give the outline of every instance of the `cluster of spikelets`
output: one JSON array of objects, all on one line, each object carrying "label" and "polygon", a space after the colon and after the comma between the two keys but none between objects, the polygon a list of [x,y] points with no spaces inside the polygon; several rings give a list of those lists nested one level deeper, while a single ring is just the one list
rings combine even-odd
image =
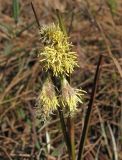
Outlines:
[{"label": "cluster of spikelets", "polygon": [[77,60],[76,53],[71,51],[72,45],[68,42],[68,38],[61,30],[59,26],[60,25],[50,24],[52,25],[43,26],[40,31],[41,38],[40,38],[43,45],[42,49],[39,54],[39,59],[43,67],[44,71],[51,71],[55,77],[59,77],[59,78],[61,82],[61,88],[60,95],[57,95],[56,92],[57,88],[54,85],[49,75],[42,86],[42,89],[39,95],[38,100],[36,111],[37,118],[41,116],[44,120],[48,118],[51,113],[56,110],[58,106],[62,106],[62,109],[67,107],[71,114],[76,112],[75,111],[77,110],[77,106],[78,102],[82,104],[82,96],[84,93],[84,91],[80,89],[72,88],[66,79],[65,76],[66,74],[67,76],[72,73],[74,69],[77,65]]}]

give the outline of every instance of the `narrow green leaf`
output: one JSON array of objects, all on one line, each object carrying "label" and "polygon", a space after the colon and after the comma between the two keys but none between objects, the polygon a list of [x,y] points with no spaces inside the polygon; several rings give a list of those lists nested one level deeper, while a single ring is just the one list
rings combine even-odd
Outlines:
[{"label": "narrow green leaf", "polygon": [[20,12],[19,5],[19,0],[13,0],[13,16],[16,23],[18,22],[19,12]]}]

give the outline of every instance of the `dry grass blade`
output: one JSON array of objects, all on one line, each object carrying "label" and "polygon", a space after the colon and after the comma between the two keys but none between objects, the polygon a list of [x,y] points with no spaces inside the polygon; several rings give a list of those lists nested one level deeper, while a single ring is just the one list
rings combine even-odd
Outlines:
[{"label": "dry grass blade", "polygon": [[3,101],[4,98],[9,92],[12,88],[25,78],[27,78],[31,73],[31,71],[27,71],[29,70],[25,71],[22,75],[21,72],[17,72],[19,73],[13,78],[11,82],[7,87],[4,92],[1,96],[0,100]]},{"label": "dry grass blade", "polygon": [[104,40],[109,54],[113,61],[115,65],[118,70],[119,73],[122,79],[122,69],[119,63],[115,57],[113,55],[110,48],[109,43],[104,33],[102,26],[97,22],[97,24],[102,35]]},{"label": "dry grass blade", "polygon": [[98,113],[98,115],[100,120],[101,132],[102,130],[102,135],[104,138],[105,144],[110,158],[112,159],[112,155],[111,150],[109,146],[109,144],[107,136],[105,129],[105,126],[100,113],[99,109],[97,107]]},{"label": "dry grass blade", "polygon": [[107,123],[109,131],[111,136],[113,148],[114,159],[117,160],[118,160],[118,153],[116,144],[115,137],[111,128],[110,124],[108,123]]}]

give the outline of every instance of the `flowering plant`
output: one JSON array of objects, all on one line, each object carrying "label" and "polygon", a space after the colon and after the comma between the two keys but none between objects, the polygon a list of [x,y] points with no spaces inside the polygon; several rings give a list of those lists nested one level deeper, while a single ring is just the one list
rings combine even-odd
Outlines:
[{"label": "flowering plant", "polygon": [[[40,116],[44,119],[48,118],[51,113],[56,110],[58,106],[62,106],[62,109],[67,107],[69,112],[74,114],[77,109],[77,106],[78,102],[83,104],[82,97],[84,95],[84,91],[80,89],[78,89],[71,87],[69,83],[65,77],[70,75],[73,71],[74,67],[78,66],[76,53],[71,51],[73,45],[68,41],[69,39],[62,31],[59,26],[60,25],[55,25],[54,23],[49,25],[44,25],[40,30],[41,41],[43,45],[43,46],[38,56],[39,60],[42,65],[45,72],[49,72],[47,79],[43,85],[43,86],[38,98],[38,103],[36,111],[37,115],[37,117],[41,117]],[[54,85],[50,77],[57,77],[59,78],[61,87],[58,95],[55,90],[59,90],[55,84]]]}]

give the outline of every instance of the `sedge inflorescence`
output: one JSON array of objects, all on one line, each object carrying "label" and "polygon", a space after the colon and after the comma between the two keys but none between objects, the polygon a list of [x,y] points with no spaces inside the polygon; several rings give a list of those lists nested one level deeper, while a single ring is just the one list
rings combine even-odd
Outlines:
[{"label": "sedge inflorescence", "polygon": [[69,43],[68,38],[66,35],[64,35],[59,26],[59,25],[52,24],[48,26],[43,26],[41,30],[40,29],[41,40],[44,45],[43,49],[42,50],[39,55],[39,57],[41,57],[40,61],[42,62],[43,66],[43,67],[46,71],[50,69],[53,71],[53,75],[56,76],[58,76],[64,74],[69,74],[73,72],[75,66],[77,66],[77,58],[75,52],[72,52],[71,49],[72,45],[73,44]]},{"label": "sedge inflorescence", "polygon": [[[78,66],[76,53],[71,51],[72,49],[72,45],[73,44],[69,43],[69,39],[62,31],[59,26],[60,25],[55,25],[54,23],[49,25],[44,25],[40,30],[40,38],[43,45],[43,46],[38,56],[39,56],[39,60],[42,65],[44,71],[49,73],[48,74],[47,78],[43,85],[39,95],[38,97],[38,101],[36,111],[37,118],[41,116],[44,120],[45,119],[52,113],[56,110],[58,106],[62,107],[62,109],[64,108],[68,108],[68,112],[73,113],[77,112],[77,107],[78,103],[83,103],[82,98],[84,94],[84,91],[80,89],[73,88],[69,83],[65,77],[70,75],[73,71],[74,67]],[[57,89],[58,91],[57,85],[56,87],[51,77],[58,77],[59,80],[61,85],[61,90],[57,92],[60,94],[55,93]]]}]

